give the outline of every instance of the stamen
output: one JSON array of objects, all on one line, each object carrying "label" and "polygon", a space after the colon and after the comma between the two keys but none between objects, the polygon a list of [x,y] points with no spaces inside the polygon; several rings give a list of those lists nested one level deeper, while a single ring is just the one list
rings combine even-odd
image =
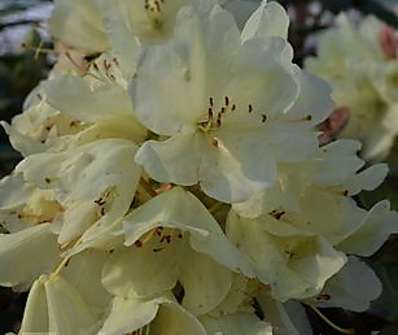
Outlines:
[{"label": "stamen", "polygon": [[213,107],[214,107],[214,99],[215,98],[211,97],[209,99],[210,106]]},{"label": "stamen", "polygon": [[281,210],[282,211],[274,210],[269,213],[269,214],[277,220],[279,221],[286,213],[285,211]]},{"label": "stamen", "polygon": [[222,119],[222,114],[220,113],[219,112],[216,123],[217,128],[220,128],[222,124],[221,117]]},{"label": "stamen", "polygon": [[331,327],[337,331],[343,334],[347,334],[350,335],[355,334],[355,330],[351,328],[349,329],[342,328],[338,326],[335,324],[319,311],[316,307],[312,305],[308,305],[321,319]]},{"label": "stamen", "polygon": [[211,121],[213,118],[213,111],[211,107],[209,107],[208,112],[209,121]]},{"label": "stamen", "polygon": [[163,26],[163,23],[161,17],[162,9],[162,5],[164,5],[165,1],[163,0],[145,0],[144,4],[144,8],[147,14],[148,18],[151,23],[153,29],[157,30],[161,30]]}]

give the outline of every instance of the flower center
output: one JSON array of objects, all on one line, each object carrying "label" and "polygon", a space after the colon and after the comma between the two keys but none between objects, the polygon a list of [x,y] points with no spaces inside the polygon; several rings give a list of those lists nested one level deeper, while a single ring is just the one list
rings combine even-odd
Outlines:
[{"label": "flower center", "polygon": [[217,111],[214,104],[214,98],[212,97],[209,98],[209,102],[207,114],[207,119],[203,121],[198,122],[198,128],[202,131],[206,133],[212,130],[216,130],[222,126],[224,116],[228,113],[234,112],[236,109],[236,104],[231,104],[231,99],[225,95],[223,103]]},{"label": "flower center", "polygon": [[163,23],[161,19],[162,17],[162,8],[165,4],[165,0],[145,0],[144,4],[144,8],[146,12],[153,29],[157,30],[161,30],[163,26]]},{"label": "flower center", "polygon": [[177,229],[166,228],[161,226],[154,229],[153,229],[145,234],[139,239],[134,243],[137,248],[140,248],[147,244],[151,241],[152,243],[152,251],[155,253],[161,252],[164,249],[174,241],[183,239],[185,233]]}]

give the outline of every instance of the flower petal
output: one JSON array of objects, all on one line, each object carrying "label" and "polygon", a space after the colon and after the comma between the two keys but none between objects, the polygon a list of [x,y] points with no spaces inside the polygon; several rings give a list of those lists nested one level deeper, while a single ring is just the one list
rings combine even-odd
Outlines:
[{"label": "flower petal", "polygon": [[114,295],[126,298],[133,296],[143,298],[147,298],[171,289],[175,286],[179,273],[179,255],[182,251],[178,243],[172,243],[162,250],[158,252],[154,252],[154,241],[150,240],[143,246],[139,248],[134,246],[118,249],[114,251],[105,264],[102,273],[102,282],[105,288]]},{"label": "flower petal", "polygon": [[[180,280],[185,292],[185,294],[182,302],[182,306],[195,315],[202,315],[208,313],[220,304],[226,296],[231,288],[232,284],[232,272],[227,268],[221,266],[208,256],[193,251],[189,251],[184,254],[182,262]],[[194,267],[189,265],[194,263]]]},{"label": "flower petal", "polygon": [[150,327],[151,333],[155,334],[170,335],[184,335],[188,334],[193,335],[207,335],[206,331],[200,322],[194,316],[184,309],[177,304],[172,302],[165,302],[161,307],[158,315]]},{"label": "flower petal", "polygon": [[44,284],[47,279],[47,276],[43,275],[33,283],[28,296],[21,326],[20,330],[20,334],[37,333],[45,333],[49,330],[48,308],[45,288]]},{"label": "flower petal", "polygon": [[280,37],[287,39],[289,23],[289,17],[283,7],[279,4],[275,2],[271,2],[263,1],[261,5],[256,10],[248,19],[242,31],[242,42],[255,38]]},{"label": "flower petal", "polygon": [[49,322],[49,332],[61,333],[67,335],[74,335],[78,333],[91,334],[97,334],[99,326],[99,319],[97,319],[91,308],[82,298],[78,291],[72,286],[66,280],[59,276],[53,276],[45,283],[47,302],[48,302]]},{"label": "flower petal", "polygon": [[102,328],[98,333],[98,335],[117,335],[130,333],[143,327],[151,322],[155,318],[162,300],[157,299],[146,301],[131,297],[127,299],[122,297],[115,297],[113,301],[112,308]]},{"label": "flower petal", "polygon": [[78,291],[82,298],[90,307],[93,313],[98,317],[102,317],[106,310],[111,299],[110,294],[106,291],[101,282],[101,274],[104,264],[108,257],[107,252],[91,249],[89,249],[71,258],[60,272],[63,278],[67,281]]},{"label": "flower petal", "polygon": [[322,308],[341,308],[356,312],[363,312],[369,309],[371,301],[372,301],[378,298],[382,292],[382,284],[372,269],[365,263],[354,257],[349,257],[347,263],[340,272],[328,280],[322,293],[316,299],[316,304]]},{"label": "flower petal", "polygon": [[94,6],[93,1],[90,0],[83,3],[79,1],[61,0],[55,0],[55,8],[49,23],[52,35],[67,44],[92,53],[104,51],[108,46],[108,41],[100,18]]},{"label": "flower petal", "polygon": [[199,133],[194,134],[178,134],[163,142],[149,141],[145,142],[136,154],[135,159],[138,164],[142,165],[148,174],[154,179],[160,182],[170,183],[174,183],[187,186],[196,184],[199,178],[198,173],[199,168],[202,157],[201,153],[205,144],[203,139]]},{"label": "flower petal", "polygon": [[12,234],[0,234],[0,268],[2,269],[0,275],[0,281],[1,285],[9,287],[19,285],[29,285],[42,274],[51,271],[56,264],[60,261],[58,245],[56,240],[56,236],[51,232],[50,224],[42,224],[28,228]]},{"label": "flower petal", "polygon": [[385,242],[391,234],[398,233],[398,213],[390,210],[390,203],[386,200],[378,203],[370,210],[359,226],[356,231],[352,233],[349,237],[340,243],[337,248],[349,254],[353,254],[366,257],[373,255]]}]

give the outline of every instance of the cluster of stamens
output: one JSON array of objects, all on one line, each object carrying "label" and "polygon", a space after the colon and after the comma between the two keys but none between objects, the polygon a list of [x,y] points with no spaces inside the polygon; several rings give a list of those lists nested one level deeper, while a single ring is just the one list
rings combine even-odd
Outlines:
[{"label": "cluster of stamens", "polygon": [[156,13],[160,13],[161,11],[162,6],[165,2],[165,0],[145,0],[144,5],[144,7],[147,12]]},{"label": "cluster of stamens", "polygon": [[282,217],[287,213],[283,210],[274,210],[269,213],[269,215],[270,215],[274,218],[279,221],[280,219],[281,221]]},{"label": "cluster of stamens", "polygon": [[105,215],[106,213],[107,208],[109,207],[113,199],[115,190],[114,188],[110,188],[106,190],[105,190],[101,196],[98,199],[94,200],[94,202],[98,207],[98,216],[100,217]]},{"label": "cluster of stamens", "polygon": [[212,97],[209,98],[209,103],[207,115],[207,120],[199,122],[199,128],[204,131],[207,132],[207,131],[216,129],[221,128],[224,115],[228,112],[234,112],[236,109],[236,104],[231,104],[231,99],[227,96],[224,97],[224,102],[219,111],[215,111],[214,98]]},{"label": "cluster of stamens", "polygon": [[167,245],[171,244],[176,238],[181,239],[183,238],[183,232],[179,231],[164,229],[164,227],[159,226],[149,232],[142,238],[137,240],[134,244],[137,248],[141,248],[153,238],[157,238],[159,245],[158,247],[152,249],[152,251],[156,253],[161,251],[167,247]]},{"label": "cluster of stamens", "polygon": [[92,65],[96,73],[94,73],[90,72],[89,74],[98,80],[103,82],[104,80],[100,77],[102,77],[111,81],[114,82],[116,81],[116,76],[112,73],[114,66],[119,67],[119,61],[114,57],[111,62],[104,59],[102,64],[101,64],[104,70],[105,71],[101,71],[98,65],[94,62],[93,61]]},{"label": "cluster of stamens", "polygon": [[157,30],[161,30],[162,26],[163,26],[162,21],[160,18],[162,10],[162,6],[164,5],[165,1],[166,0],[145,0],[144,8],[147,14],[148,18],[151,23],[153,29]]},{"label": "cluster of stamens", "polygon": [[[237,105],[231,101],[231,98],[227,96],[224,96],[223,103],[217,111],[215,108],[215,101],[213,97],[210,97],[207,112],[207,119],[198,123],[199,129],[205,132],[218,129],[222,126],[224,117],[229,113],[233,112],[237,110]],[[255,109],[254,110],[253,104],[248,104],[246,108],[248,113],[254,116],[260,116],[260,122],[265,124],[268,120],[268,116],[264,113],[254,113]],[[296,120],[289,120],[286,122],[299,122],[312,121],[312,115],[308,115],[304,117]]]}]

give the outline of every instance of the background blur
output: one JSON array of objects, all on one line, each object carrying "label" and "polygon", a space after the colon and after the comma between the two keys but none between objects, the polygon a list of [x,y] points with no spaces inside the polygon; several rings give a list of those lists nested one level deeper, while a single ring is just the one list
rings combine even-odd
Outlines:
[{"label": "background blur", "polygon": [[[42,48],[51,49],[52,45],[46,30],[46,20],[51,13],[52,1],[48,0],[0,0],[0,119],[10,121],[14,115],[21,112],[25,97],[47,74],[53,61],[51,54],[39,52]],[[287,8],[292,18],[292,24],[290,32],[290,40],[295,49],[296,63],[301,64],[305,57],[316,52],[316,45],[313,38],[314,34],[332,25],[335,17],[340,11],[349,11],[359,18],[363,15],[373,14],[398,29],[398,0],[322,0],[318,1],[294,0],[279,0]],[[398,335],[398,238],[393,238],[382,250],[369,261],[384,283],[384,292],[381,298],[375,302],[370,311],[365,314],[359,314],[333,309],[323,311],[329,318],[342,327],[355,327],[358,335]],[[0,335],[5,334],[10,331],[17,331],[24,307],[26,294],[0,288]],[[388,159],[392,172],[389,178],[378,191],[371,194],[363,194],[359,200],[366,208],[379,200],[389,198],[392,202],[394,209],[398,210],[398,144]],[[0,177],[8,174],[21,157],[11,147],[3,130],[0,130]],[[338,334],[308,311],[316,334]]]}]

